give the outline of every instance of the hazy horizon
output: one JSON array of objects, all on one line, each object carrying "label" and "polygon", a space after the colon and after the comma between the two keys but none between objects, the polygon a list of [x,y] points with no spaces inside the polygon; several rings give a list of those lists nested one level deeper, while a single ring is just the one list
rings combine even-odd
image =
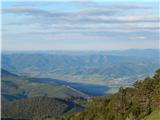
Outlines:
[{"label": "hazy horizon", "polygon": [[39,52],[37,53],[41,52],[45,52],[43,53],[48,52],[67,52],[65,53],[70,52],[76,53],[83,52],[81,53],[85,52],[83,53],[87,52],[85,53],[89,52],[93,53],[96,52],[94,53],[99,52],[119,52],[134,51],[148,51],[146,50],[151,51],[160,51],[160,48],[156,48],[158,49],[121,49],[107,50],[1,50],[1,53],[5,53],[10,52],[8,53],[12,52],[10,53],[14,52],[13,53],[23,52],[26,53],[24,52],[28,53],[32,52],[30,53],[34,52],[33,53]]}]

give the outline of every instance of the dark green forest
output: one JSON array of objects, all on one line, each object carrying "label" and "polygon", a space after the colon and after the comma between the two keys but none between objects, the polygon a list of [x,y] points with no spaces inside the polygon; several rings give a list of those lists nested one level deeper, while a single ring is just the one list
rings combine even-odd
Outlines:
[{"label": "dark green forest", "polygon": [[2,107],[2,116],[4,116],[3,118],[24,119],[45,119],[53,116],[58,118],[60,116],[72,110],[77,111],[83,110],[83,107],[80,106],[72,101],[68,99],[51,98],[51,97],[44,96],[42,97],[36,97],[25,99],[15,101],[7,104],[3,104]]}]

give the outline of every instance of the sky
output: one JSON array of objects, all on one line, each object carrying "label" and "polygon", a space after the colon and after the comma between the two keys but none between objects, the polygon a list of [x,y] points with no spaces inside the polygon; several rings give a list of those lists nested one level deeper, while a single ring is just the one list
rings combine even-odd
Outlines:
[{"label": "sky", "polygon": [[58,1],[48,0],[44,2],[44,0],[35,0],[36,2],[29,0],[20,1],[8,0],[8,1],[2,1],[2,50],[68,50],[111,50],[134,49],[155,49],[159,48],[159,11],[158,0],[64,0]]}]

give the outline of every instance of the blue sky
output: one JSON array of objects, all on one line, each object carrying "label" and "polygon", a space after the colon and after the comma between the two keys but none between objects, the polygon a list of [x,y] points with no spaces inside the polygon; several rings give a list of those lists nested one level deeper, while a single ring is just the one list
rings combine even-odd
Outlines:
[{"label": "blue sky", "polygon": [[54,1],[50,1],[44,2],[40,0],[37,0],[37,2],[26,1],[20,2],[16,1],[7,1],[2,3],[2,49],[5,50],[104,50],[127,49],[133,49],[158,48],[159,42],[159,36],[158,32],[159,28],[158,22],[159,16],[158,9],[158,1],[156,0],[137,0],[113,0],[94,0],[80,1],[72,0],[60,1],[62,2]]}]

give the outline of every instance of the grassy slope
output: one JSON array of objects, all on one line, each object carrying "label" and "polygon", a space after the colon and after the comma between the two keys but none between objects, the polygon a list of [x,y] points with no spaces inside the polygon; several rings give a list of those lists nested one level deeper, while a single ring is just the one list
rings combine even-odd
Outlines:
[{"label": "grassy slope", "polygon": [[6,75],[6,71],[5,74],[3,70],[2,71],[2,102],[6,102],[15,100],[23,98],[39,96],[46,96],[62,98],[73,96],[77,97],[78,96],[85,97],[86,95],[76,90],[70,88],[66,86],[56,84],[52,84],[42,83],[32,82],[27,78],[18,76],[8,73]]},{"label": "grassy slope", "polygon": [[160,110],[156,110],[154,111],[149,115],[143,119],[141,120],[160,120]]}]

